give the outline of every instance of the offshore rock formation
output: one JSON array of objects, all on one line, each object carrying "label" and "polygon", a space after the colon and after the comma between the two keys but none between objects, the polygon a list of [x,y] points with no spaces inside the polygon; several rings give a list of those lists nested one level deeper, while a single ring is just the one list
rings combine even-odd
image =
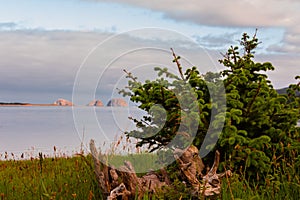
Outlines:
[{"label": "offshore rock formation", "polygon": [[62,106],[73,106],[73,103],[70,101],[63,99],[59,99],[53,103],[55,104],[53,105]]},{"label": "offshore rock formation", "polygon": [[94,100],[90,102],[87,106],[95,106],[100,107],[104,106],[102,101],[100,100]]},{"label": "offshore rock formation", "polygon": [[128,105],[126,101],[124,99],[120,98],[115,98],[111,99],[108,103],[107,106],[118,107],[127,107]]}]

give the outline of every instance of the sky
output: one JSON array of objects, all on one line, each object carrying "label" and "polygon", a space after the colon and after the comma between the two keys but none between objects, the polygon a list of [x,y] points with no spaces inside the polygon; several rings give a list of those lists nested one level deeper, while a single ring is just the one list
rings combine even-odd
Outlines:
[{"label": "sky", "polygon": [[300,24],[300,0],[226,0],[217,0],[213,1],[203,0],[167,0],[163,1],[119,0],[12,0],[8,1],[0,0],[0,102],[53,103],[56,99],[61,98],[72,100],[77,104],[86,104],[93,99],[101,99],[105,104],[111,98],[117,96],[117,88],[123,88],[127,84],[123,69],[131,71],[143,80],[155,77],[152,67],[157,66],[168,67],[170,71],[174,69],[170,48],[174,49],[176,53],[183,57],[182,61],[186,67],[197,66],[201,72],[222,70],[217,61],[222,58],[220,52],[225,52],[230,45],[238,45],[238,41],[244,32],[253,35],[258,27],[257,36],[262,43],[256,53],[256,60],[260,62],[271,62],[275,67],[275,71],[267,73],[275,88],[281,88],[295,82],[294,77],[300,74]]}]

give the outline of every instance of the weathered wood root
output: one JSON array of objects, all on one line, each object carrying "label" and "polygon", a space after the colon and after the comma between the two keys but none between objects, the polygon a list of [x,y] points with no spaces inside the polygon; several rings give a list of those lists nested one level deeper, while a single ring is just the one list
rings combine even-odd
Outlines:
[{"label": "weathered wood root", "polygon": [[185,176],[190,184],[191,184],[195,191],[199,191],[200,187],[200,181],[199,181],[202,176],[202,172],[204,168],[204,165],[199,155],[198,149],[194,146],[193,145],[186,149],[187,150],[176,149],[174,152],[174,156],[179,165],[182,172]]},{"label": "weathered wood root", "polygon": [[203,176],[202,172],[204,168],[204,164],[199,156],[199,152],[197,148],[192,145],[186,151],[182,152],[182,150],[175,150],[174,156],[178,163],[183,174],[184,174],[188,181],[192,186],[195,194],[198,194],[205,197],[216,195],[221,193],[221,178],[226,175],[231,176],[231,171],[229,170],[221,174],[217,174],[217,169],[219,165],[220,153],[216,150],[213,166],[207,174]]},{"label": "weathered wood root", "polygon": [[[101,191],[105,198],[109,200],[124,199],[122,200],[134,199],[137,195],[138,199],[142,199],[145,193],[154,194],[165,186],[171,185],[167,173],[165,169],[161,169],[161,173],[165,181],[161,181],[157,173],[153,171],[151,171],[142,177],[137,177],[137,176],[131,162],[125,161],[123,166],[118,170],[111,166],[105,165],[106,161],[104,156],[98,153],[93,140],[91,140],[90,147],[95,167],[95,174]],[[185,150],[176,149],[174,152],[174,156],[179,165],[180,169],[193,189],[195,195],[207,197],[221,193],[221,178],[226,175],[230,177],[231,173],[229,170],[221,174],[217,174],[217,170],[220,158],[220,153],[216,151],[214,163],[209,172],[203,176],[202,172],[204,168],[204,164],[199,156],[199,150],[193,145]]]},{"label": "weathered wood root", "polygon": [[214,162],[212,167],[210,170],[203,178],[204,185],[202,187],[200,192],[205,196],[210,196],[218,194],[220,194],[221,190],[220,177],[221,176],[216,173],[219,165],[220,153],[217,151],[216,150]]},{"label": "weathered wood root", "polygon": [[[98,153],[93,140],[90,141],[90,147],[93,158],[95,166],[95,172],[99,187],[102,192],[103,196],[109,200],[115,200],[120,197],[124,200],[129,199],[134,199],[135,195],[140,199],[142,199],[145,192],[152,193],[156,193],[156,189],[166,185],[165,181],[160,181],[158,175],[154,172],[150,172],[142,177],[137,177],[134,169],[131,163],[125,160],[123,167],[122,165],[119,170],[117,170],[104,164],[105,162],[102,155]],[[166,173],[163,169],[161,173]],[[164,180],[168,181],[167,176]]]},{"label": "weathered wood root", "polygon": [[121,196],[122,198],[122,200],[127,200],[131,193],[129,193],[131,192],[127,190],[125,185],[122,182],[121,184],[111,191],[109,197],[108,195],[107,200],[114,200]]}]

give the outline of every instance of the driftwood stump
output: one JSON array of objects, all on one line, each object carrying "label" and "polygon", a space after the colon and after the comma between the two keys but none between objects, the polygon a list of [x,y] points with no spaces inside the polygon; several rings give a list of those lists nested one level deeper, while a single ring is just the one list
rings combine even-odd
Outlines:
[{"label": "driftwood stump", "polygon": [[[105,155],[99,154],[92,139],[90,145],[90,146],[95,168],[95,173],[99,187],[105,199],[110,200],[114,200],[119,199],[126,200],[135,198],[142,199],[145,193],[150,194],[155,194],[165,186],[169,186],[172,187],[165,169],[161,169],[160,173],[162,174],[163,181],[156,172],[152,171],[141,177],[137,176],[131,162],[125,161],[123,167],[122,165],[118,171],[113,166],[109,166],[106,164]],[[201,174],[204,168],[204,164],[199,156],[199,150],[193,145],[185,150],[176,149],[174,152],[174,157],[178,163],[180,168],[186,179],[192,187],[194,192],[193,196],[204,197],[212,196],[221,193],[221,188],[220,179],[226,175],[231,175],[231,171],[227,171],[221,174],[216,173],[219,163],[220,153],[216,151],[214,163],[209,172],[205,175]]]},{"label": "driftwood stump", "polygon": [[[188,181],[192,186],[195,194],[199,194],[197,195],[206,197],[220,194],[221,190],[221,183],[220,179],[226,175],[231,176],[231,171],[229,170],[221,174],[217,174],[217,169],[219,165],[220,153],[216,151],[213,165],[209,172],[203,177],[202,172],[205,166],[199,156],[199,152],[196,147],[192,145],[186,151],[182,152],[177,150],[174,155],[178,163],[183,174],[184,174]],[[180,158],[178,155],[181,154]]]}]

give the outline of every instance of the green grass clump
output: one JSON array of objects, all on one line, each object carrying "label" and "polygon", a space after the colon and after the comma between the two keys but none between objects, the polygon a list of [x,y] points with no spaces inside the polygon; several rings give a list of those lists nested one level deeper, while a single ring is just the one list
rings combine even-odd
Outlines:
[{"label": "green grass clump", "polygon": [[86,157],[58,158],[44,158],[40,155],[40,159],[25,160],[21,161],[13,160],[0,161],[0,199],[10,200],[11,199],[69,199],[97,199],[101,196],[99,191],[97,188],[97,183],[95,179],[90,156]]},{"label": "green grass clump", "polygon": [[256,200],[296,200],[300,199],[300,185],[293,182],[284,181],[282,182],[275,182],[270,185],[258,186],[254,188],[249,186],[249,182],[245,180],[236,180],[230,179],[231,182],[229,183],[223,180],[222,187],[222,193],[218,199],[227,200],[237,200],[244,199],[249,200],[247,199]]}]

